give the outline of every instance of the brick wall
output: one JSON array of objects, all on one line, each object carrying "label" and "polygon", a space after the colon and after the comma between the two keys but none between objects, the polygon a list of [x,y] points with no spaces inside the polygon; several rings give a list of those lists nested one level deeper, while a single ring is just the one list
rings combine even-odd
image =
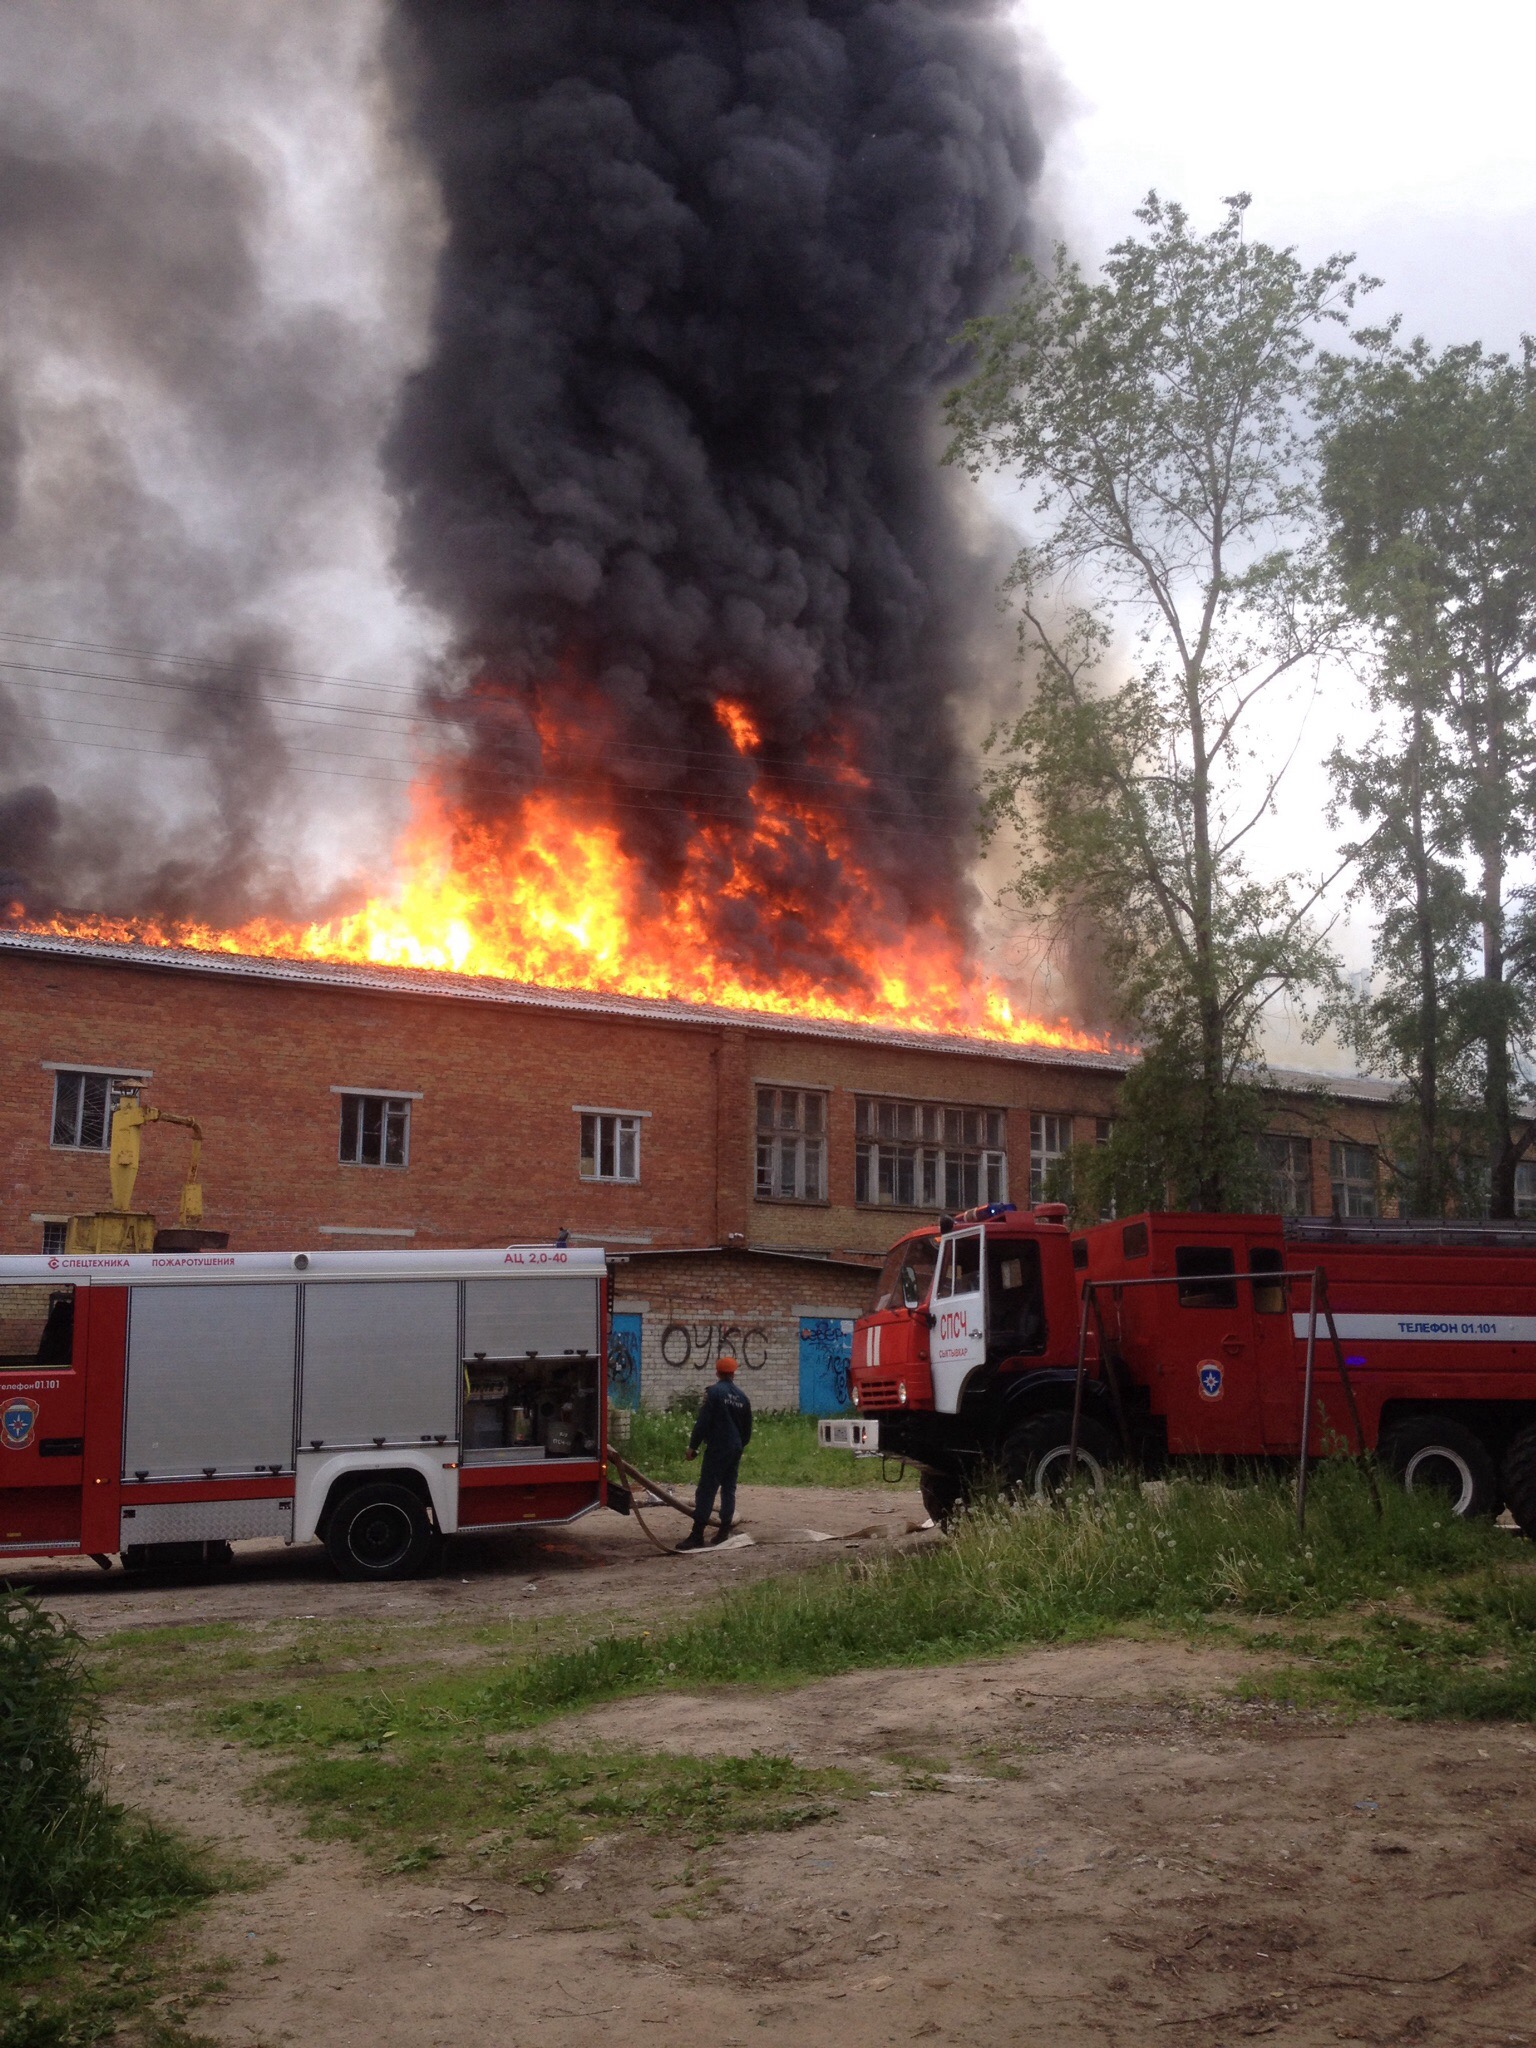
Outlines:
[{"label": "brick wall", "polygon": [[801,1331],[812,1320],[850,1321],[872,1305],[878,1272],[824,1261],[727,1252],[701,1255],[633,1256],[614,1268],[614,1312],[641,1316],[641,1404],[663,1410],[680,1395],[698,1396],[713,1377],[716,1358],[728,1351],[739,1360],[740,1382],[760,1411],[799,1408]]},{"label": "brick wall", "polygon": [[[314,1243],[365,1247],[371,1239],[339,1230],[412,1231],[415,1244],[486,1244],[551,1237],[562,1226],[591,1237],[647,1234],[678,1243],[717,1241],[714,1032],[299,984],[248,982],[163,970],[0,955],[0,1037],[6,1067],[0,1097],[0,1192],[5,1250],[36,1249],[40,1235],[31,1215],[107,1205],[105,1154],[53,1150],[49,1143],[53,1077],[42,1062],[152,1069],[145,1100],[196,1115],[203,1124],[206,1220],[241,1250]],[[412,1093],[409,1165],[403,1169],[339,1164],[339,1086]],[[578,1177],[578,1104],[645,1111],[640,1186],[586,1184]],[[173,1222],[187,1141],[175,1130],[147,1130],[138,1202]]]},{"label": "brick wall", "polygon": [[[564,1011],[458,995],[254,978],[142,962],[0,951],[0,1250],[37,1250],[42,1218],[106,1205],[106,1154],[51,1148],[52,1064],[151,1070],[147,1101],[198,1116],[205,1130],[206,1220],[238,1249],[402,1243],[479,1245],[551,1238],[560,1227],[614,1249],[723,1244],[873,1257],[930,1212],[854,1204],[854,1102],[860,1092],[1004,1110],[1012,1196],[1028,1200],[1030,1113],[1067,1114],[1080,1143],[1113,1108],[1116,1072],[1003,1050],[912,1047],[871,1036],[801,1036],[711,1020]],[[828,1109],[828,1199],[821,1203],[760,1201],[755,1192],[755,1083],[823,1089]],[[409,1165],[403,1169],[339,1164],[340,1087],[413,1094]],[[584,1183],[578,1174],[579,1105],[644,1113],[640,1185]],[[1314,1208],[1328,1210],[1328,1143],[1334,1135],[1373,1141],[1379,1112],[1276,1097],[1276,1126],[1313,1135]],[[138,1203],[174,1222],[186,1154],[184,1133],[148,1129]]]},{"label": "brick wall", "polygon": [[[1115,1074],[1055,1069],[1024,1054],[983,1054],[756,1032],[751,1027],[598,1015],[323,983],[250,980],[175,967],[0,952],[0,1246],[15,1252],[39,1247],[41,1217],[107,1204],[105,1154],[51,1149],[52,1064],[151,1070],[146,1101],[196,1115],[203,1124],[206,1219],[242,1250],[305,1243],[368,1245],[370,1232],[413,1233],[407,1242],[477,1244],[552,1237],[559,1228],[614,1244],[718,1244],[736,1235],[752,1245],[876,1255],[925,1211],[865,1210],[854,1206],[854,1099],[858,1091],[1006,1108],[1015,1189],[1027,1194],[1029,1111],[1042,1108],[1108,1113]],[[790,1081],[828,1091],[829,1201],[816,1205],[755,1199],[755,1081]],[[414,1095],[406,1169],[339,1164],[339,1087]],[[578,1175],[579,1106],[643,1112],[639,1186],[585,1183]],[[137,1201],[169,1223],[175,1216],[187,1141],[174,1130],[148,1130]]]}]

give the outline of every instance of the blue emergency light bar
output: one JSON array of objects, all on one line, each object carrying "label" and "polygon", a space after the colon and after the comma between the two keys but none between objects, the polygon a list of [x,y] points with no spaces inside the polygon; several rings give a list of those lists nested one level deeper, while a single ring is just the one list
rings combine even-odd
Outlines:
[{"label": "blue emergency light bar", "polygon": [[975,1225],[1017,1213],[1016,1204],[1009,1202],[982,1205],[953,1215],[942,1216],[940,1220],[941,1231]]}]

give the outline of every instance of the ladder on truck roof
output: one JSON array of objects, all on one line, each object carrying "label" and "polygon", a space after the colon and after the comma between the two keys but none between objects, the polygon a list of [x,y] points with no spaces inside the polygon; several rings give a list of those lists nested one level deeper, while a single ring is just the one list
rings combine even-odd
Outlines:
[{"label": "ladder on truck roof", "polygon": [[1283,1218],[1285,1240],[1302,1244],[1443,1247],[1459,1249],[1482,1246],[1536,1249],[1536,1221],[1438,1220],[1417,1222],[1391,1218],[1322,1219],[1318,1218]]}]

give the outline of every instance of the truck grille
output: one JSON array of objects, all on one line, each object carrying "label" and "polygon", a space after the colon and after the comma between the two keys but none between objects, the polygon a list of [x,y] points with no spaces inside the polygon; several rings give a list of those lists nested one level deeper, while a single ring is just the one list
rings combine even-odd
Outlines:
[{"label": "truck grille", "polygon": [[899,1381],[895,1378],[875,1378],[861,1377],[858,1382],[860,1412],[866,1413],[897,1408],[902,1405],[899,1398]]}]

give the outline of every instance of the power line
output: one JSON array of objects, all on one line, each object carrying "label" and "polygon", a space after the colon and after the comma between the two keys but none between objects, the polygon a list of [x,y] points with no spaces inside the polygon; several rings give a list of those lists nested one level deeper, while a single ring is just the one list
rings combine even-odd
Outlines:
[{"label": "power line", "polygon": [[323,672],[287,668],[257,663],[224,661],[212,657],[128,648],[108,643],[87,642],[34,635],[0,632],[0,642],[99,654],[171,665],[189,666],[238,675],[264,675],[282,680],[310,682],[414,696],[416,686],[337,676]]},{"label": "power line", "polygon": [[[0,669],[49,678],[41,688],[54,689],[59,695],[111,703],[133,703],[137,690],[145,688],[202,694],[198,684],[173,678],[135,678],[0,659]],[[252,703],[288,712],[309,710],[329,714],[323,718],[293,721],[309,729],[334,729],[346,719],[385,721],[410,728],[431,724],[424,713],[404,713],[372,708],[329,705],[315,699],[261,697]],[[718,767],[731,758],[723,752],[673,748],[655,742],[621,741],[617,747],[630,757],[657,765],[702,763]],[[763,763],[772,781],[826,790],[839,787],[834,769],[802,768]],[[910,796],[947,787],[941,778],[916,777],[900,780],[857,772],[871,789],[893,790]],[[67,690],[62,684],[71,681],[99,684],[131,683],[132,690]],[[44,709],[44,717],[60,716]]]},{"label": "power line", "polygon": [[[118,645],[0,632],[0,642],[101,654],[122,659],[193,668],[236,676],[257,676],[414,697],[418,696],[413,686],[338,676],[323,672],[217,660],[213,658],[122,647]],[[205,680],[121,676],[0,658],[0,669],[37,675],[203,693],[210,687]],[[427,715],[420,706],[406,713],[361,706],[332,705],[313,698],[276,698],[263,695],[260,701],[295,708],[322,710],[347,716],[414,721]],[[668,760],[716,763],[723,757],[719,752],[639,740],[620,742],[634,752]],[[905,790],[946,786],[944,777],[866,775],[873,786]],[[455,706],[468,713],[475,700],[459,698],[446,700],[445,717],[455,716]],[[798,771],[790,768],[774,768],[778,776],[794,776]],[[227,694],[241,694],[230,686],[224,686]],[[814,770],[804,779],[819,780]]]},{"label": "power line", "polygon": [[[201,685],[176,678],[134,677],[20,663],[0,658],[0,670],[22,672],[51,679],[46,683],[33,686],[42,689],[63,688],[58,679],[91,683],[132,685],[131,690],[111,692],[96,690],[62,692],[74,696],[91,696],[101,701],[134,702],[139,689],[154,689],[186,694],[204,695]],[[253,707],[325,711],[339,718],[386,720],[409,725],[421,723],[423,714],[357,706],[329,705],[318,699],[288,699],[263,695],[247,699]],[[220,694],[238,698],[239,692],[225,691]]]},{"label": "power line", "polygon": [[[602,793],[602,809],[634,815],[742,822],[742,811],[662,795],[650,800],[616,797],[608,789]],[[62,749],[79,748],[171,761],[187,761],[209,766],[206,752],[129,745],[116,741],[56,737],[52,734],[37,735],[37,743]],[[283,773],[294,773],[371,783],[384,787],[410,787],[420,782],[423,771],[401,761],[404,775],[312,767],[301,757],[283,763]],[[583,777],[545,775],[530,785],[526,793],[531,796],[545,789],[592,792],[592,783]],[[930,824],[950,830],[962,821],[960,810],[953,813],[907,813],[900,822],[904,825]],[[51,714],[59,724],[83,724],[88,731],[122,733],[142,738],[138,727],[105,725],[99,721],[73,721]],[[388,768],[388,757],[373,755],[360,756],[349,750],[315,749],[328,757],[372,761]]]}]

